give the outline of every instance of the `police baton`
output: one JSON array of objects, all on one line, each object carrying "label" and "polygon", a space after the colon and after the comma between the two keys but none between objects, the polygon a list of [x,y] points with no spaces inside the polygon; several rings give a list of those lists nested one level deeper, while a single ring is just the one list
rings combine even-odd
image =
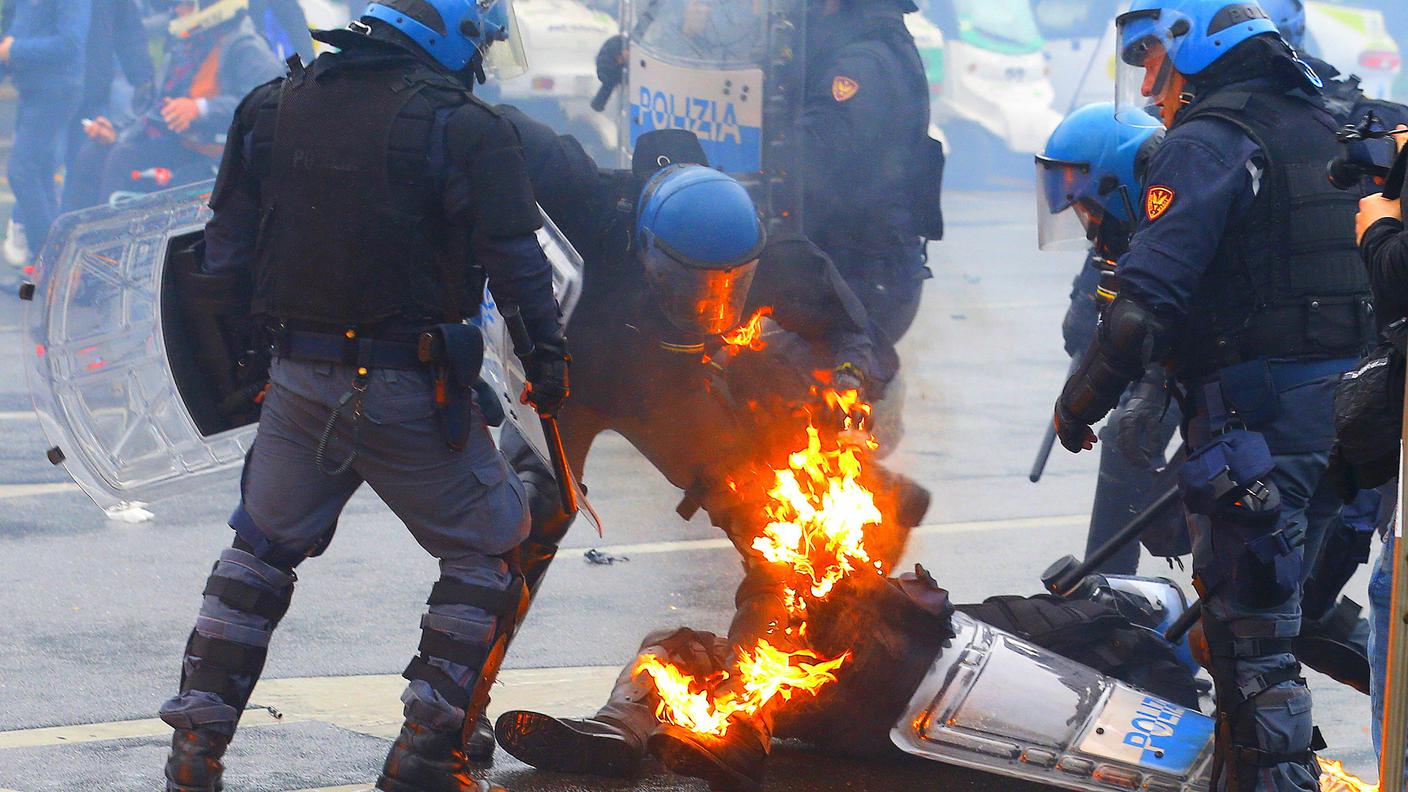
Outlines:
[{"label": "police baton", "polygon": [[[574,516],[580,511],[572,473],[567,461],[559,426],[555,417],[539,414],[541,425],[548,447],[564,512],[569,516]],[[526,373],[529,360],[535,349],[535,345],[527,329],[518,306],[506,305],[499,308],[504,320],[517,357],[524,363]]]},{"label": "police baton", "polygon": [[1193,602],[1175,622],[1165,631],[1164,636],[1167,641],[1174,644],[1180,643],[1191,628],[1202,618],[1202,603],[1201,599]]},{"label": "police baton", "polygon": [[[1057,439],[1057,431],[1053,420],[1048,417],[1046,432],[1029,474],[1029,481],[1036,484],[1041,478]],[[1068,369],[1067,375],[1062,385],[1074,374],[1079,365],[1083,355],[1076,355],[1072,359]]]},{"label": "police baton", "polygon": [[1167,509],[1178,502],[1180,495],[1178,487],[1174,485],[1142,511],[1125,527],[1094,551],[1083,562],[1077,562],[1074,556],[1068,555],[1056,561],[1043,573],[1042,580],[1048,591],[1057,596],[1066,597],[1072,595],[1083,580],[1129,543],[1137,540],[1147,527]]}]

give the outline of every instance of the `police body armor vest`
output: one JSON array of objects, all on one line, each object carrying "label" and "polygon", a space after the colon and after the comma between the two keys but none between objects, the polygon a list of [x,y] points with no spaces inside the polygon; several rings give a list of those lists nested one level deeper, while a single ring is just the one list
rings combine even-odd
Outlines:
[{"label": "police body armor vest", "polygon": [[1359,196],[1333,188],[1326,176],[1327,163],[1340,154],[1334,119],[1305,99],[1285,94],[1228,91],[1210,96],[1189,110],[1186,118],[1216,117],[1241,128],[1258,146],[1265,160],[1260,189],[1244,219],[1226,230],[1213,263],[1203,277],[1176,346],[1174,359],[1180,376],[1197,377],[1243,361],[1274,358],[1304,359],[1358,356],[1372,337],[1374,326],[1369,284],[1352,234]]},{"label": "police body armor vest", "polygon": [[[272,120],[263,107],[255,128],[255,160],[261,172],[261,213],[254,312],[282,321],[366,328],[388,320],[429,321],[456,314],[475,288],[458,275],[467,267],[465,245],[454,243],[441,209],[440,182],[431,171],[432,131],[441,129],[435,117],[475,99],[461,86],[421,65],[400,65],[389,68],[334,68],[326,55],[306,69],[297,69],[284,80]],[[261,141],[272,129],[272,141],[260,164]]]}]

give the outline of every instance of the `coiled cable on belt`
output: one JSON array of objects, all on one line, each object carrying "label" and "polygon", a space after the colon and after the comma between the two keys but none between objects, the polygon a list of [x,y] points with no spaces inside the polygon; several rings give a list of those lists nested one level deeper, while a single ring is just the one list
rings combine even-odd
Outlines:
[{"label": "coiled cable on belt", "polygon": [[[314,459],[319,471],[330,477],[338,476],[346,472],[358,457],[358,444],[363,406],[363,399],[367,386],[366,369],[359,369],[350,389],[341,397],[329,416],[314,452]],[[343,410],[352,401],[351,449],[345,459],[330,471],[327,466],[327,449]]]}]

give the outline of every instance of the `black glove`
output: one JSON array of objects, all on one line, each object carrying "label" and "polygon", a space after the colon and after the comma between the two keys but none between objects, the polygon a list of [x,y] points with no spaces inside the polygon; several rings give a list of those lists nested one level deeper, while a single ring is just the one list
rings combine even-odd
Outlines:
[{"label": "black glove", "polygon": [[1073,453],[1092,449],[1097,441],[1095,433],[1091,430],[1090,425],[1080,422],[1069,414],[1058,401],[1053,418],[1053,423],[1056,429],[1058,438],[1065,449]]},{"label": "black glove", "polygon": [[523,395],[525,402],[531,404],[541,417],[554,417],[563,403],[570,395],[570,370],[571,356],[567,353],[565,342],[536,342],[532,355],[528,358],[525,373],[528,380],[528,385]]},{"label": "black glove", "polygon": [[1161,438],[1161,426],[1167,406],[1167,396],[1162,370],[1155,368],[1140,381],[1133,386],[1129,397],[1114,419],[1115,427],[1114,447],[1130,462],[1143,468],[1152,468],[1153,459],[1164,450],[1158,445]]},{"label": "black glove", "polygon": [[595,64],[597,77],[602,84],[613,88],[621,83],[624,79],[626,66],[625,57],[627,43],[626,36],[618,34],[609,38],[603,43],[596,56]]}]

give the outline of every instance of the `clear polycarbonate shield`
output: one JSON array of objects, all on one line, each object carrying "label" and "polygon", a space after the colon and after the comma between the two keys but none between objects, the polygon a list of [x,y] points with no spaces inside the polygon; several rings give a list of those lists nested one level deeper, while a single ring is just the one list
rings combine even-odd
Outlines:
[{"label": "clear polycarbonate shield", "polygon": [[521,28],[518,23],[512,0],[477,0],[483,5],[492,3],[486,14],[486,18],[493,21],[507,31],[507,39],[494,42],[483,53],[483,66],[486,74],[500,81],[513,79],[527,73],[529,66]]},{"label": "clear polycarbonate shield", "polygon": [[757,265],[757,259],[731,268],[712,268],[691,266],[674,258],[656,246],[651,246],[645,255],[644,268],[647,280],[664,315],[674,326],[683,331],[705,335],[719,334],[736,327],[739,323]]},{"label": "clear polycarbonate shield", "polygon": [[1037,156],[1035,162],[1038,241],[1039,248],[1045,251],[1086,250],[1091,244],[1085,222],[1091,217],[1087,208],[1078,204],[1076,196],[1088,186],[1091,177],[1090,164],[1063,161]]},{"label": "clear polycarbonate shield", "polygon": [[767,33],[765,14],[767,3],[757,0],[646,0],[635,5],[648,24],[640,29],[639,45],[650,51],[683,62],[722,67],[755,65],[761,63],[765,56]]},{"label": "clear polycarbonate shield", "polygon": [[[486,287],[483,304],[477,318],[473,320],[480,328],[485,339],[485,354],[480,376],[494,392],[504,409],[506,417],[528,443],[545,469],[554,470],[548,443],[535,409],[518,399],[527,382],[522,362],[516,357],[509,332],[491,292]],[[538,232],[538,240],[552,266],[555,295],[565,322],[571,317],[580,296],[583,285],[583,260],[545,212],[543,226]],[[571,481],[581,509],[579,514],[600,535],[603,530],[599,517],[576,481]]]},{"label": "clear polycarbonate shield", "polygon": [[893,743],[907,753],[933,760],[1062,788],[1096,791],[1196,792],[1209,788],[1214,724],[1209,718],[1129,686],[959,613],[952,618],[956,637],[944,649],[912,697],[909,707],[890,733]]},{"label": "clear polycarbonate shield", "polygon": [[[207,206],[212,181],[141,197],[116,207],[95,207],[57,219],[36,264],[35,285],[24,310],[24,366],[36,413],[51,448],[49,454],[98,505],[107,508],[127,502],[149,502],[234,478],[254,437],[255,424],[210,427],[201,415],[188,375],[180,375],[172,361],[200,354],[182,325],[173,255],[198,239],[210,214]],[[548,460],[547,446],[535,416],[517,401],[525,378],[496,311],[486,310],[486,376],[509,414],[544,460]],[[549,219],[537,236],[553,268],[555,293],[564,315],[569,316],[581,292],[582,267],[580,258]],[[486,309],[495,307],[486,292]]]},{"label": "clear polycarbonate shield", "polygon": [[103,508],[133,501],[150,501],[199,485],[205,478],[237,470],[254,437],[253,425],[207,436],[199,430],[177,387],[167,352],[161,305],[166,260],[174,239],[201,230],[210,213],[206,207],[211,181],[147,196],[117,208],[99,207],[60,217],[36,263],[35,290],[24,311],[25,369],[36,412],[49,443],[51,461],[62,461],[72,478]]},{"label": "clear polycarbonate shield", "polygon": [[1155,104],[1165,100],[1174,101],[1177,97],[1167,96],[1175,81],[1174,56],[1188,38],[1187,30],[1191,28],[1192,20],[1176,11],[1158,10],[1127,12],[1116,19],[1116,116],[1123,123],[1137,127],[1158,127],[1160,113]]}]

